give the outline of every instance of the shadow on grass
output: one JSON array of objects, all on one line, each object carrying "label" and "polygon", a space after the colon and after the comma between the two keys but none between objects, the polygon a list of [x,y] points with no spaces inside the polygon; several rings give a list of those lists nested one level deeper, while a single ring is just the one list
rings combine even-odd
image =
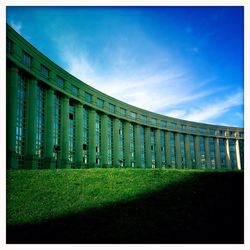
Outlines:
[{"label": "shadow on grass", "polygon": [[189,181],[179,183],[168,186],[156,192],[149,193],[133,200],[115,203],[98,209],[92,209],[77,213],[67,215],[41,223],[35,224],[11,225],[7,226],[7,243],[243,243],[244,211],[243,173],[207,173],[197,174]]}]

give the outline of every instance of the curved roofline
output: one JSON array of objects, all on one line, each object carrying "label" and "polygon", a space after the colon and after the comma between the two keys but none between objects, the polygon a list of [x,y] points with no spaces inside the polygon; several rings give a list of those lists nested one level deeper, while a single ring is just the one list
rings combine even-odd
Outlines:
[{"label": "curved roofline", "polygon": [[[183,123],[183,125],[192,126],[202,126],[209,127],[215,129],[225,129],[229,130],[234,129],[238,131],[245,128],[228,126],[216,124],[203,123],[192,121],[171,117],[137,107],[108,95],[98,90],[86,83],[82,81],[70,73],[54,62],[48,57],[41,52],[36,48],[29,42],[19,34],[7,23],[7,28],[6,32],[9,36],[18,40],[22,44],[29,47],[29,51],[32,52],[31,55],[32,56],[36,55],[49,69],[53,68],[53,70],[65,79],[65,80],[70,82],[80,88],[83,87],[88,91],[92,93],[96,93],[98,96],[96,97],[105,98],[111,102],[113,101],[121,105],[120,107],[127,109],[128,107],[132,110],[129,111],[141,112],[139,113],[146,116],[150,115],[150,118],[156,118],[170,122],[174,122]],[[149,124],[153,127],[155,125]],[[124,117],[125,120],[128,117]],[[133,121],[136,122],[136,120]]]}]

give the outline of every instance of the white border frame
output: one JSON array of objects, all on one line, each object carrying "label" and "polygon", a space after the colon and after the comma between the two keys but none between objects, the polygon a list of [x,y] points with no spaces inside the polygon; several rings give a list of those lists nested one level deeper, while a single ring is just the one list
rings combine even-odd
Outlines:
[{"label": "white border frame", "polygon": [[6,57],[5,47],[6,35],[6,6],[244,6],[244,112],[245,144],[245,164],[244,177],[245,181],[244,186],[244,196],[245,200],[244,205],[244,219],[245,223],[244,238],[244,244],[240,245],[201,245],[197,244],[181,245],[140,245],[141,248],[148,249],[152,247],[157,248],[166,248],[176,249],[183,248],[193,250],[216,248],[229,250],[232,249],[250,249],[249,230],[249,213],[250,209],[249,200],[249,172],[248,168],[250,164],[248,152],[249,152],[249,121],[247,121],[247,116],[250,120],[250,115],[249,111],[250,107],[250,73],[249,75],[250,67],[250,48],[250,6],[249,1],[243,0],[143,0],[97,0],[93,1],[87,0],[38,0],[34,1],[30,0],[0,0],[0,85],[0,122],[0,137],[3,141],[0,145],[0,216],[0,249],[12,249],[16,248],[27,249],[41,249],[49,247],[54,247],[59,249],[78,248],[86,247],[89,249],[94,249],[99,246],[104,249],[124,249],[128,247],[132,247],[137,249],[139,245],[84,245],[34,245],[30,244],[16,245],[6,245],[6,67],[5,63]]}]

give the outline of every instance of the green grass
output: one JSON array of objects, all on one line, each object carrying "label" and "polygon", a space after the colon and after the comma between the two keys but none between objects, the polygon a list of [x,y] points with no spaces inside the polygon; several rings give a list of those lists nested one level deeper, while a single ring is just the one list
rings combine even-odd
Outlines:
[{"label": "green grass", "polygon": [[[68,170],[20,170],[7,172],[7,240],[11,242],[39,242],[43,243],[50,242],[109,242],[135,242],[140,241],[161,242],[161,238],[166,242],[187,241],[187,235],[192,232],[197,235],[202,229],[205,234],[209,232],[213,235],[212,228],[226,231],[228,226],[240,227],[243,223],[243,172],[221,172],[190,170],[132,169],[98,169],[76,170],[70,169]],[[162,235],[164,231],[169,234],[166,238]],[[213,241],[218,243],[218,239],[214,236]],[[225,235],[230,242],[230,234]],[[178,238],[172,233],[181,234]],[[230,216],[230,223],[225,219]],[[242,232],[238,239],[243,239]],[[202,240],[202,235],[197,241]],[[38,234],[42,238],[36,238]],[[203,241],[207,240],[206,236]]]}]

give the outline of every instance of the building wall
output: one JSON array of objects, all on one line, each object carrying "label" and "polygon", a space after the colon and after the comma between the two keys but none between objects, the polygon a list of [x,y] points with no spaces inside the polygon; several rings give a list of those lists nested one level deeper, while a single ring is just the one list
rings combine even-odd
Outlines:
[{"label": "building wall", "polygon": [[7,25],[7,163],[7,167],[11,169],[28,168],[52,168],[117,167],[168,168],[239,169],[244,169],[244,133],[242,128],[219,126],[192,122],[168,117],[138,108],[120,101],[102,93],[77,79],[48,59],[12,29]]}]

